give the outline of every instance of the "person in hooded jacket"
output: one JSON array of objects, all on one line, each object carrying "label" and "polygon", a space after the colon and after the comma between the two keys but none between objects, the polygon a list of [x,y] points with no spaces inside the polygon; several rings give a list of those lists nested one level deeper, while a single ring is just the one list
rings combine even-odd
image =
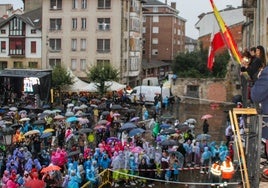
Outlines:
[{"label": "person in hooded jacket", "polygon": [[107,154],[105,153],[102,157],[100,161],[100,173],[103,169],[104,170],[110,167],[111,161],[111,160]]},{"label": "person in hooded jacket", "polygon": [[205,146],[204,151],[201,156],[201,160],[202,166],[200,170],[200,173],[208,173],[207,168],[205,167],[209,166],[210,162],[211,162],[212,154],[209,150],[209,149],[210,148],[206,147]]},{"label": "person in hooded jacket", "polygon": [[[139,171],[139,176],[147,178],[150,176],[148,176],[149,174],[147,170],[148,170],[148,166],[147,162],[145,158],[142,158],[140,163],[138,167]],[[146,179],[141,179],[141,186],[144,187],[145,187]]]}]

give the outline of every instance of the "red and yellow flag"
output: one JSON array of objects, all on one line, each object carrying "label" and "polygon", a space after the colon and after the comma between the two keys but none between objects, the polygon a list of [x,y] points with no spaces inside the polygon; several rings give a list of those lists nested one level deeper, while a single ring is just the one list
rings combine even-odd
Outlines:
[{"label": "red and yellow flag", "polygon": [[237,46],[236,42],[235,42],[231,33],[229,29],[226,25],[220,14],[215,5],[213,1],[214,0],[210,0],[210,2],[212,6],[215,17],[219,25],[220,29],[222,33],[222,35],[227,46],[229,48],[232,55],[236,61],[240,64],[241,64],[241,54],[238,49]]}]

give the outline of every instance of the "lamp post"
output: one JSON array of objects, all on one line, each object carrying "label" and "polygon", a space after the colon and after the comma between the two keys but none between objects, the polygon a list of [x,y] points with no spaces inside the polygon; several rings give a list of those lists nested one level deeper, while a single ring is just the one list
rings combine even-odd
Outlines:
[{"label": "lamp post", "polygon": [[12,139],[14,131],[15,130],[10,127],[6,127],[2,129],[2,138],[4,146],[4,149],[1,149],[5,151],[3,152],[6,152],[8,147],[12,144]]},{"label": "lamp post", "polygon": [[163,107],[162,108],[163,104],[162,90],[163,92],[162,87],[163,89],[163,83],[164,82],[160,81],[160,86],[161,90],[160,95],[160,105],[161,103],[160,108],[160,117],[162,115],[162,111]]}]

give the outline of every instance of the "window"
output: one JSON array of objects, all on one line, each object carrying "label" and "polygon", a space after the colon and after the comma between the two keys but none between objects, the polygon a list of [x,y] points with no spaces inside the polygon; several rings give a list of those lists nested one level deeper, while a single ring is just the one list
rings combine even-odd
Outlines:
[{"label": "window", "polygon": [[193,85],[187,85],[187,96],[198,98],[199,98],[199,86]]},{"label": "window", "polygon": [[81,7],[82,9],[86,9],[87,7],[87,0],[82,0],[81,3]]},{"label": "window", "polygon": [[62,8],[62,0],[50,0],[50,9],[53,10],[61,10]]},{"label": "window", "polygon": [[86,28],[86,18],[81,18],[81,30],[85,30]]},{"label": "window", "polygon": [[60,51],[61,49],[61,39],[50,39],[49,42],[49,47],[52,49],[50,50],[56,51]]},{"label": "window", "polygon": [[159,33],[159,28],[157,27],[153,27],[153,33]]},{"label": "window", "polygon": [[56,66],[60,66],[61,64],[61,59],[54,58],[50,58],[52,59],[49,59],[49,64],[51,68],[52,66],[52,68]]},{"label": "window", "polygon": [[36,29],[31,29],[31,34],[36,34]]},{"label": "window", "polygon": [[31,41],[31,53],[36,53],[36,41]]},{"label": "window", "polygon": [[146,17],[144,15],[142,18],[143,20],[141,21],[146,22]]},{"label": "window", "polygon": [[86,59],[80,59],[80,70],[84,70],[82,71],[86,70],[87,66],[86,68]]},{"label": "window", "polygon": [[146,27],[143,27],[142,29],[142,33],[146,33]]},{"label": "window", "polygon": [[103,66],[109,64],[110,64],[110,60],[100,59],[98,59],[97,62],[97,66]]},{"label": "window", "polygon": [[5,70],[3,69],[7,68],[7,62],[5,61],[0,61],[0,70]]},{"label": "window", "polygon": [[139,58],[135,57],[131,57],[130,60],[130,64],[129,68],[130,66],[130,71],[137,71],[139,66],[139,61],[140,63]]},{"label": "window", "polygon": [[98,25],[98,30],[103,30],[101,31],[110,30],[110,18],[99,18],[97,19]]},{"label": "window", "polygon": [[102,53],[106,53],[110,52],[110,39],[97,39],[97,52]]},{"label": "window", "polygon": [[50,30],[52,31],[57,30],[61,30],[62,20],[60,19],[50,19]]},{"label": "window", "polygon": [[75,59],[71,59],[71,70],[76,70],[77,64],[77,60]]},{"label": "window", "polygon": [[23,63],[20,61],[16,61],[13,63],[13,67],[16,68],[23,68]]},{"label": "window", "polygon": [[158,55],[158,49],[152,49],[152,55]]},{"label": "window", "polygon": [[111,7],[111,0],[98,0],[98,9],[110,9]]},{"label": "window", "polygon": [[1,41],[1,53],[5,53],[6,51],[6,41]]},{"label": "window", "polygon": [[28,67],[31,68],[38,68],[38,62],[28,62]]},{"label": "window", "polygon": [[25,23],[19,18],[16,17],[14,18],[11,20],[10,19],[9,26],[9,35],[14,36],[24,36],[25,34]]},{"label": "window", "polygon": [[77,29],[77,18],[72,18],[72,29],[75,30]]},{"label": "window", "polygon": [[1,32],[1,34],[6,34],[6,30],[4,29],[2,29]]},{"label": "window", "polygon": [[153,12],[158,12],[158,7],[153,7]]},{"label": "window", "polygon": [[71,39],[71,49],[72,51],[76,51],[77,49],[77,39]]},{"label": "window", "polygon": [[153,22],[159,22],[159,16],[153,16]]},{"label": "window", "polygon": [[81,39],[81,51],[86,51],[86,39]]},{"label": "window", "polygon": [[158,44],[158,38],[153,38],[152,40],[152,44]]},{"label": "window", "polygon": [[12,55],[24,55],[25,53],[25,38],[10,38],[9,41],[9,54]]},{"label": "window", "polygon": [[77,1],[79,0],[72,0],[72,9],[77,9],[78,7],[78,2]]}]

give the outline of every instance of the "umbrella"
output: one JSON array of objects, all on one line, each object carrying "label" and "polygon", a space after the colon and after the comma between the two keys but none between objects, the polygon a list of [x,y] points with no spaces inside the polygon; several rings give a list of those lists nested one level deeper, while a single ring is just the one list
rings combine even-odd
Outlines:
[{"label": "umbrella", "polygon": [[90,128],[83,128],[78,131],[78,132],[84,134],[82,133],[87,133],[92,132],[92,129]]},{"label": "umbrella", "polygon": [[94,104],[91,104],[90,107],[97,108],[98,106]]},{"label": "umbrella", "polygon": [[103,125],[96,125],[94,128],[94,130],[102,129],[106,129],[107,127]]},{"label": "umbrella", "polygon": [[23,118],[18,121],[24,122],[25,121],[29,121],[31,119],[27,117],[25,118]]},{"label": "umbrella", "polygon": [[211,137],[211,135],[207,134],[201,134],[197,135],[197,136],[195,140],[200,141],[205,140],[209,140]]},{"label": "umbrella", "polygon": [[177,129],[182,131],[186,131],[190,129],[189,125],[185,123],[181,123],[183,124],[179,124],[174,127],[177,128]]},{"label": "umbrella", "polygon": [[41,170],[41,173],[44,173],[54,171],[58,171],[62,168],[56,165],[50,164],[52,165],[50,165],[46,167]]},{"label": "umbrella", "polygon": [[51,106],[47,104],[45,104],[41,107],[44,109],[48,109],[52,107]]},{"label": "umbrella", "polygon": [[115,113],[112,115],[116,117],[119,116],[121,115],[118,113]]},{"label": "umbrella", "polygon": [[52,132],[56,131],[52,128],[48,128],[44,130],[43,133],[46,133]]},{"label": "umbrella", "polygon": [[164,123],[159,126],[163,129],[172,127],[171,126],[171,125]]},{"label": "umbrella", "polygon": [[89,120],[86,118],[78,118],[79,124],[83,125],[89,123]]},{"label": "umbrella", "polygon": [[137,146],[133,148],[132,147],[131,152],[135,153],[139,153],[143,152],[143,148],[142,148],[138,146]]},{"label": "umbrella", "polygon": [[134,122],[140,119],[140,117],[133,117],[130,121],[130,122]]},{"label": "umbrella", "polygon": [[10,107],[9,110],[12,111],[17,111],[19,109],[16,107]]},{"label": "umbrella", "polygon": [[67,155],[69,157],[73,156],[78,155],[81,153],[79,150],[75,150],[77,151],[68,152]]},{"label": "umbrella", "polygon": [[26,136],[28,136],[36,134],[40,134],[40,131],[38,130],[31,130],[27,132],[23,135]]},{"label": "umbrella", "polygon": [[163,130],[159,133],[162,135],[168,135],[176,133],[176,130],[174,129],[167,129]]},{"label": "umbrella", "polygon": [[208,119],[214,117],[210,114],[206,114],[202,116],[201,119],[203,120]]},{"label": "umbrella", "polygon": [[68,105],[67,103],[67,108],[75,107],[74,106],[74,104],[73,103],[69,103]]},{"label": "umbrella", "polygon": [[41,125],[46,124],[46,121],[43,119],[39,120],[37,120],[33,122],[33,125]]},{"label": "umbrella", "polygon": [[19,110],[19,115],[23,114],[27,114],[27,111],[25,110],[21,110],[20,112]]},{"label": "umbrella", "polygon": [[88,101],[85,97],[81,97],[79,100],[82,102],[83,102],[87,103]]},{"label": "umbrella", "polygon": [[190,118],[186,120],[187,123],[192,124],[196,124],[197,122],[194,118]]},{"label": "umbrella", "polygon": [[114,104],[116,105],[112,105],[111,109],[114,110],[119,110],[123,108],[121,105],[120,105]]},{"label": "umbrella", "polygon": [[100,103],[101,101],[102,100],[96,99],[91,99],[91,102]]},{"label": "umbrella", "polygon": [[107,143],[116,141],[120,141],[121,140],[116,137],[110,137],[106,139],[106,141]]},{"label": "umbrella", "polygon": [[174,140],[170,139],[166,139],[168,140],[165,140],[161,142],[160,141],[160,145],[165,146],[171,146],[178,145],[178,142]]},{"label": "umbrella", "polygon": [[74,116],[70,116],[72,117],[68,117],[66,120],[66,122],[70,123],[73,122],[78,121],[78,118]]},{"label": "umbrella", "polygon": [[12,123],[11,128],[16,129],[21,127],[23,125],[16,123],[14,124],[13,125]]},{"label": "umbrella", "polygon": [[183,166],[184,158],[183,154],[181,152],[177,151],[170,151],[169,154],[175,154],[176,158],[177,156],[178,161],[180,161],[181,166],[182,164],[181,168]]},{"label": "umbrella", "polygon": [[121,131],[135,129],[133,128],[137,128],[137,127],[134,123],[130,122],[126,122],[128,123],[123,124],[120,128]]},{"label": "umbrella", "polygon": [[68,117],[74,116],[74,113],[70,111],[69,111],[65,113],[65,116]]},{"label": "umbrella", "polygon": [[52,119],[57,120],[65,119],[66,118],[62,115],[57,115]]},{"label": "umbrella", "polygon": [[80,104],[80,109],[84,109],[88,108],[88,106],[84,104],[82,104],[81,106]]},{"label": "umbrella", "polygon": [[129,133],[129,136],[132,137],[134,136],[145,132],[145,130],[141,128],[134,128],[136,129],[132,129]]},{"label": "umbrella", "polygon": [[134,109],[127,109],[127,112],[130,113],[136,112],[136,110]]},{"label": "umbrella", "polygon": [[100,122],[99,120],[97,124],[105,125],[109,122],[106,120],[100,120]]},{"label": "umbrella", "polygon": [[43,133],[40,137],[41,138],[46,138],[52,136],[52,132],[45,132],[47,133]]},{"label": "umbrella", "polygon": [[110,112],[108,111],[103,111],[101,114],[104,116],[110,114]]}]

